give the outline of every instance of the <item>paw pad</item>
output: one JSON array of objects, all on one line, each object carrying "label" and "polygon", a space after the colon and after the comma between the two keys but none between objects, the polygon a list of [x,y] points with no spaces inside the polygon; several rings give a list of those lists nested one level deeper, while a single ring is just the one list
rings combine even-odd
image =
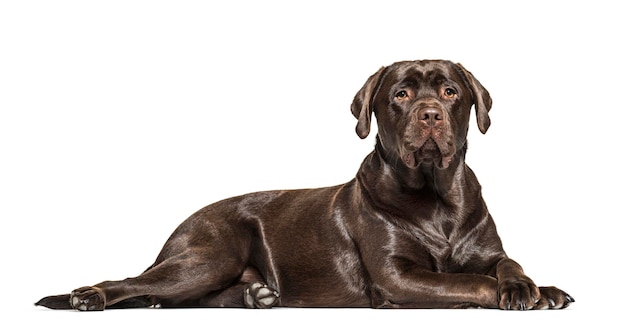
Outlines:
[{"label": "paw pad", "polygon": [[252,284],[244,290],[244,302],[247,308],[258,308],[265,309],[270,308],[277,304],[280,296],[278,292],[272,288],[264,284],[256,282]]}]

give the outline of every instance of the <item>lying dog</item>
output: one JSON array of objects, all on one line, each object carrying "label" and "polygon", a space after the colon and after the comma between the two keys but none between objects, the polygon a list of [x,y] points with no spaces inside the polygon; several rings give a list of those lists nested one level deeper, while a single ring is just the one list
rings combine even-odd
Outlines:
[{"label": "lying dog", "polygon": [[460,65],[447,61],[409,61],[395,63],[374,73],[355,96],[350,110],[358,120],[356,131],[361,139],[369,135],[372,112],[377,117],[378,133],[375,149],[363,162],[354,179],[344,185],[315,189],[259,192],[223,200],[203,208],[180,225],[166,243],[153,265],[138,277],[117,281],[108,281],[74,290],[71,294],[46,297],[35,304],[57,309],[99,310],[114,308],[159,306],[166,307],[235,307],[268,308],[275,306],[304,307],[444,308],[557,309],[567,307],[574,299],[556,287],[538,287],[504,251],[493,221],[482,198],[480,185],[465,160],[471,106],[475,107],[479,130],[484,134],[490,125],[491,99],[488,92],[473,75]]}]

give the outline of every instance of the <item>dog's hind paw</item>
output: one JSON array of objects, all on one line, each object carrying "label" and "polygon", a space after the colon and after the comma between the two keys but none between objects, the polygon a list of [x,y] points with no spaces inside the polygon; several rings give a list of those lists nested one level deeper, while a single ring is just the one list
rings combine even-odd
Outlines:
[{"label": "dog's hind paw", "polygon": [[256,282],[250,285],[244,291],[244,302],[247,308],[254,308],[267,309],[271,308],[278,303],[280,296],[278,292],[272,288],[264,284]]},{"label": "dog's hind paw", "polygon": [[104,310],[105,306],[105,298],[103,294],[99,289],[91,287],[83,287],[73,291],[70,295],[70,304],[72,308],[82,311],[99,311]]}]

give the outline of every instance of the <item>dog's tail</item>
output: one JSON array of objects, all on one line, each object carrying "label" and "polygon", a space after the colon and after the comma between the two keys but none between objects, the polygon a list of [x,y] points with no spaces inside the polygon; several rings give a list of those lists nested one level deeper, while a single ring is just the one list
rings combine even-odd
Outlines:
[{"label": "dog's tail", "polygon": [[[68,310],[73,309],[70,303],[70,294],[61,294],[63,295],[46,296],[34,304],[37,306],[42,306],[46,307],[50,309],[59,310]],[[139,308],[151,307],[152,303],[149,297],[146,296],[142,297],[136,297],[124,300],[114,304],[105,308],[109,309]]]}]

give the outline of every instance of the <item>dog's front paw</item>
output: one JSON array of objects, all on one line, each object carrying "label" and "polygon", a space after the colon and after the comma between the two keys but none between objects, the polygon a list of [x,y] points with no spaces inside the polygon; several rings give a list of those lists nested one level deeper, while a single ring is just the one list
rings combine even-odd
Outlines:
[{"label": "dog's front paw", "polygon": [[531,279],[525,276],[521,276],[514,279],[508,279],[498,283],[499,307],[500,309],[509,310],[529,310],[535,308],[541,298],[540,290]]},{"label": "dog's front paw", "polygon": [[73,308],[82,311],[99,311],[104,310],[105,306],[105,297],[103,293],[99,289],[91,287],[84,287],[74,290],[70,295],[70,303]]},{"label": "dog's front paw", "polygon": [[244,302],[247,308],[256,308],[267,309],[272,307],[278,303],[280,295],[277,291],[270,287],[264,284],[256,282],[252,284],[244,290]]},{"label": "dog's front paw", "polygon": [[534,309],[562,309],[568,307],[571,303],[575,302],[574,298],[568,294],[561,290],[555,287],[540,287],[541,298]]}]

